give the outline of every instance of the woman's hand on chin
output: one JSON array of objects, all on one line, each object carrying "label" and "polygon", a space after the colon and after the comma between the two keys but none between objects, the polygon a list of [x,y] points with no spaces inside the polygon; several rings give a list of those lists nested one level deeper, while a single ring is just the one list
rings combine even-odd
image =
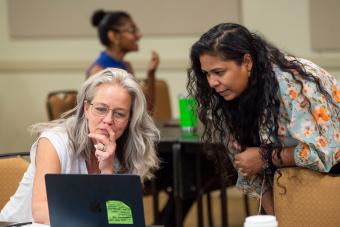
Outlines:
[{"label": "woman's hand on chin", "polygon": [[108,174],[113,174],[114,172],[114,162],[116,147],[116,141],[115,134],[111,127],[107,127],[107,130],[109,134],[109,136],[101,135],[103,134],[90,133],[88,136],[96,141],[95,146],[94,144],[95,150],[95,155],[97,159],[98,163],[98,167],[101,173]]}]

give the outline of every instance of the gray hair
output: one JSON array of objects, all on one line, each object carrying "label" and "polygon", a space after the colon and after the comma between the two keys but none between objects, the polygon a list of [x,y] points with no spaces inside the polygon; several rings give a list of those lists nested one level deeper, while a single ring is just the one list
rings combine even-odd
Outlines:
[{"label": "gray hair", "polygon": [[93,148],[92,140],[88,136],[89,131],[88,124],[84,111],[84,100],[91,102],[96,94],[98,86],[102,84],[114,84],[126,89],[131,96],[132,102],[130,118],[128,127],[123,134],[117,141],[117,148],[121,155],[119,160],[122,167],[122,172],[127,173],[136,174],[140,176],[142,180],[149,179],[153,176],[152,172],[159,167],[159,160],[156,154],[155,146],[160,138],[159,131],[156,127],[150,115],[147,113],[146,100],[141,87],[136,78],[124,70],[115,68],[107,68],[95,74],[85,81],[78,92],[77,99],[77,103],[76,107],[62,115],[60,119],[46,123],[39,123],[32,126],[30,131],[40,133],[47,129],[58,127],[65,128],[69,137],[69,144],[71,157],[82,155],[89,161]]}]

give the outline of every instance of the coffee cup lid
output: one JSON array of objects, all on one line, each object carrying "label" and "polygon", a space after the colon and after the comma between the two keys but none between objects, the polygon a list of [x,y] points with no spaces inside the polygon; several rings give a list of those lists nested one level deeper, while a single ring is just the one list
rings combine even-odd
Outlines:
[{"label": "coffee cup lid", "polygon": [[272,215],[256,215],[247,217],[246,216],[245,223],[250,223],[263,224],[272,223],[276,223],[276,217]]}]

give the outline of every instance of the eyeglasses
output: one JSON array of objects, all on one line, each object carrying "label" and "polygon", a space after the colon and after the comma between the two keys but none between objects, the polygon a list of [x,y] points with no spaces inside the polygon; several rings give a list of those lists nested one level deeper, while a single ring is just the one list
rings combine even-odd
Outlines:
[{"label": "eyeglasses", "polygon": [[135,35],[139,33],[140,33],[140,31],[138,27],[132,26],[134,27],[125,28],[123,29],[113,28],[114,31],[119,32],[127,32]]},{"label": "eyeglasses", "polygon": [[91,103],[90,105],[92,106],[91,111],[94,115],[101,117],[104,117],[112,110],[112,117],[116,120],[120,121],[124,121],[128,120],[129,114],[124,111],[125,110],[110,109],[106,104],[100,103]]}]

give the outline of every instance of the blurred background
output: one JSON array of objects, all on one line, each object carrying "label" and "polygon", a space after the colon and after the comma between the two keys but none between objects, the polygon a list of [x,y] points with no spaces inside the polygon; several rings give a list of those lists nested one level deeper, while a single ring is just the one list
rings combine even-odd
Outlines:
[{"label": "blurred background", "polygon": [[[96,29],[92,28],[89,21],[93,11],[100,8],[115,9],[115,1],[91,1],[92,9],[88,8],[89,1],[46,1],[32,0],[26,1],[8,0],[0,2],[0,120],[0,152],[28,151],[34,139],[27,131],[28,126],[36,122],[47,121],[46,98],[48,92],[63,89],[78,89],[85,78],[85,71],[103,48],[97,38]],[[185,93],[186,71],[189,64],[189,51],[191,46],[206,29],[224,20],[238,22],[261,34],[268,40],[279,47],[291,53],[312,60],[340,79],[340,43],[337,14],[340,4],[335,0],[326,0],[321,2],[316,0],[262,0],[216,1],[209,2],[210,7],[199,5],[199,1],[174,1],[172,6],[168,1],[130,1],[119,1],[121,9],[129,11],[144,35],[139,44],[140,52],[128,54],[127,59],[134,65],[136,77],[143,79],[151,50],[156,50],[162,59],[156,76],[167,82],[170,90],[172,110],[172,115],[178,118],[178,95]],[[68,25],[75,27],[75,33],[69,35],[65,34],[55,25],[55,21],[60,22],[62,27]],[[29,15],[41,23],[31,27],[24,26]],[[47,32],[49,36],[39,35],[38,27]],[[169,16],[174,20],[166,21]],[[140,5],[130,6],[135,3]]]},{"label": "blurred background", "polygon": [[[161,59],[156,77],[167,82],[170,92],[172,116],[178,119],[178,95],[185,94],[186,72],[189,65],[189,53],[191,45],[209,28],[221,22],[235,22],[243,24],[250,30],[259,34],[278,47],[290,53],[314,61],[340,80],[340,30],[338,24],[340,20],[340,1],[334,0],[284,0],[216,0],[212,1],[198,0],[174,0],[170,1],[158,0],[145,0],[141,1],[127,0],[92,0],[1,0],[0,6],[0,153],[28,151],[35,138],[27,130],[31,124],[48,120],[46,105],[46,99],[49,92],[58,90],[73,89],[77,90],[85,79],[85,72],[103,48],[97,38],[96,29],[90,25],[90,18],[95,9],[116,10],[125,10],[130,13],[143,34],[143,38],[139,42],[139,52],[127,54],[127,59],[133,64],[137,78],[145,80],[145,73],[152,49],[157,51]],[[232,186],[228,190],[229,224],[233,227],[241,227],[245,216],[242,197]],[[220,225],[219,201],[220,197],[219,192],[213,192],[214,214],[216,224]],[[145,197],[145,214],[147,223],[152,223],[151,197]],[[185,226],[196,226],[196,209],[191,209],[185,222]],[[251,214],[257,213],[257,201],[250,199]],[[161,196],[161,204],[166,196]]]}]

